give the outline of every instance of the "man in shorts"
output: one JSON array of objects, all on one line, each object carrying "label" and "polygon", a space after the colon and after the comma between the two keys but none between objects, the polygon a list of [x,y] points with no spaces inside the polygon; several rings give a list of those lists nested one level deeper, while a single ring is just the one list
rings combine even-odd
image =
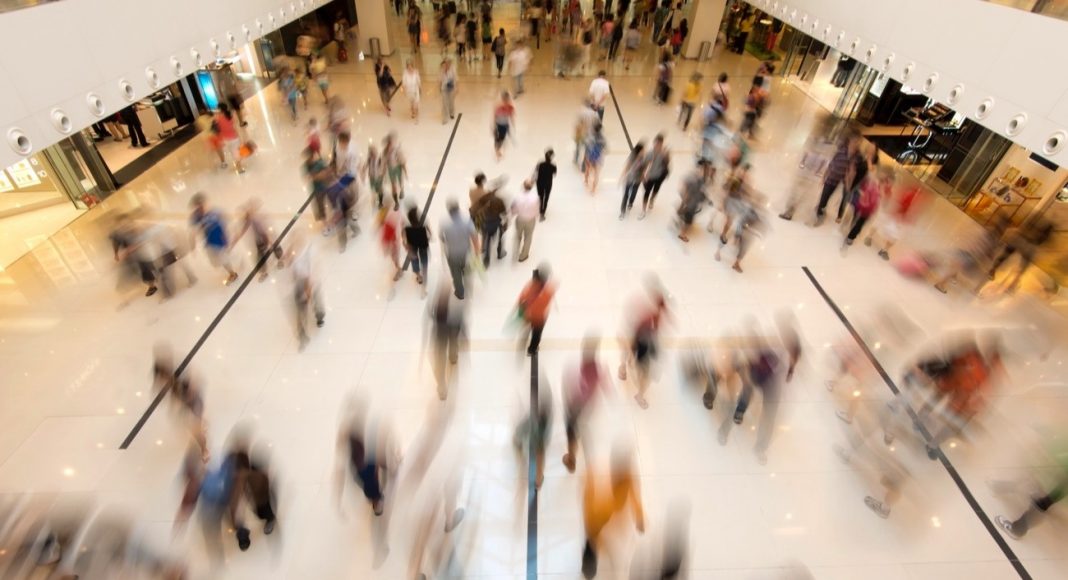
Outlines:
[{"label": "man in shorts", "polygon": [[[238,275],[231,265],[229,240],[222,215],[216,210],[208,208],[204,192],[198,192],[191,199],[192,214],[190,220],[191,226],[200,231],[204,239],[205,248],[212,264],[225,270],[229,274],[224,284],[229,285],[237,279]],[[195,232],[191,237],[191,247],[195,247]]]}]

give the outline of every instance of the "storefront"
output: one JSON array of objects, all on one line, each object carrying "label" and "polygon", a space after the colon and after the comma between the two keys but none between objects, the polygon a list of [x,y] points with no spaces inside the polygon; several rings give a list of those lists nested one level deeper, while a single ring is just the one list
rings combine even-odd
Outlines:
[{"label": "storefront", "polygon": [[81,133],[49,147],[0,171],[0,267],[6,267],[47,239],[79,216],[113,189],[111,176],[89,140]]},{"label": "storefront", "polygon": [[193,123],[196,117],[196,109],[189,91],[184,84],[188,82],[187,77],[152,94],[109,116],[107,120],[92,127],[91,134],[102,157],[111,171],[117,173],[175,135],[180,129]]}]

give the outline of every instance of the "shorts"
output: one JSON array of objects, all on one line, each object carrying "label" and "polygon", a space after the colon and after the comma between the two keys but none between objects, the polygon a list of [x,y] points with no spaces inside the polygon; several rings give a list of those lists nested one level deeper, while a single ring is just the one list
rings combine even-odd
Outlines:
[{"label": "shorts", "polygon": [[504,142],[508,135],[509,131],[509,125],[495,124],[494,139],[495,145],[499,147]]},{"label": "shorts", "polygon": [[402,169],[399,165],[398,167],[390,167],[388,170],[388,175],[391,182],[395,183],[401,181],[402,173]]},{"label": "shorts", "polygon": [[229,248],[224,246],[215,246],[209,245],[204,247],[208,255],[210,263],[214,266],[217,267],[229,268],[231,264]]}]

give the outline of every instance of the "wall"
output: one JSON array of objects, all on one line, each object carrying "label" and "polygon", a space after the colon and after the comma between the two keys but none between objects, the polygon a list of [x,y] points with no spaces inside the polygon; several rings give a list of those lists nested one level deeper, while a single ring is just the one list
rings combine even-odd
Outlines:
[{"label": "wall", "polygon": [[[7,166],[77,131],[192,72],[200,66],[194,54],[199,54],[201,63],[211,62],[217,50],[223,55],[326,3],[322,0],[65,0],[0,15],[0,141],[0,167]],[[20,138],[29,151],[21,154],[11,145]]]},{"label": "wall", "polygon": [[709,42],[711,48],[716,45],[716,39],[720,29],[721,21],[727,5],[727,0],[697,0],[690,17],[690,25],[691,29],[687,43],[684,57],[691,59],[697,58],[700,54],[700,47],[702,42]]},{"label": "wall", "polygon": [[1063,44],[1068,37],[1068,22],[975,0],[746,0],[749,4],[766,11],[797,28],[953,108],[995,132],[1062,165],[1068,167],[1068,74],[1068,52]]}]

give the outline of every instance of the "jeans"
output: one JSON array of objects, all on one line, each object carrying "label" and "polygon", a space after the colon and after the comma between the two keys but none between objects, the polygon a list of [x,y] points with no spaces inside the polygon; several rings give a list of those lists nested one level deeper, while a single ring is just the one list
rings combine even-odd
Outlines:
[{"label": "jeans", "polygon": [[621,215],[627,213],[632,208],[637,195],[638,190],[641,182],[636,180],[632,182],[627,182],[624,184],[623,195],[620,210]]},{"label": "jeans", "polygon": [[410,255],[410,259],[413,272],[418,275],[428,274],[429,248],[427,247],[423,247],[421,248],[412,248]]},{"label": "jeans", "polygon": [[660,176],[647,179],[644,183],[643,204],[643,209],[646,209],[647,207],[652,205],[661,187],[667,176],[665,175]]},{"label": "jeans", "polygon": [[859,234],[870,217],[858,214],[854,214],[854,217],[852,227],[848,234],[847,238],[851,243]]},{"label": "jeans", "polygon": [[499,79],[504,65],[504,55],[495,54],[496,63],[498,75]]},{"label": "jeans", "polygon": [[467,255],[461,257],[447,256],[447,262],[453,282],[454,290],[454,295],[459,299],[463,300],[465,297],[464,279],[466,271],[467,261]]},{"label": "jeans", "polygon": [[605,109],[603,105],[597,105],[595,108],[599,118],[599,120],[603,122],[604,110]]},{"label": "jeans", "polygon": [[490,260],[490,253],[493,239],[497,238],[497,255],[498,259],[502,259],[505,254],[503,247],[504,230],[503,225],[499,220],[486,220],[482,225],[483,261],[484,265],[488,267]]},{"label": "jeans", "polygon": [[520,261],[526,260],[528,257],[533,233],[537,219],[526,219],[516,218],[515,223],[516,231],[515,236],[515,241],[517,256]]},{"label": "jeans", "polygon": [[[537,185],[537,193],[540,199],[540,214],[543,219],[547,211],[547,207],[552,187],[551,183],[546,184],[538,182]],[[576,164],[577,162],[577,149],[576,151]]]},{"label": "jeans", "polygon": [[452,119],[455,115],[455,90],[443,90],[442,93],[443,115],[443,119]]},{"label": "jeans", "polygon": [[687,129],[690,123],[694,109],[694,105],[686,102],[682,102],[681,105],[679,118],[679,122],[682,126],[684,130]]},{"label": "jeans", "polygon": [[841,183],[843,185],[843,191],[841,200],[840,200],[837,214],[838,220],[843,217],[848,195],[841,176],[829,176],[824,182],[824,186],[817,209],[817,217],[821,217],[824,215],[826,206],[830,198]]}]

